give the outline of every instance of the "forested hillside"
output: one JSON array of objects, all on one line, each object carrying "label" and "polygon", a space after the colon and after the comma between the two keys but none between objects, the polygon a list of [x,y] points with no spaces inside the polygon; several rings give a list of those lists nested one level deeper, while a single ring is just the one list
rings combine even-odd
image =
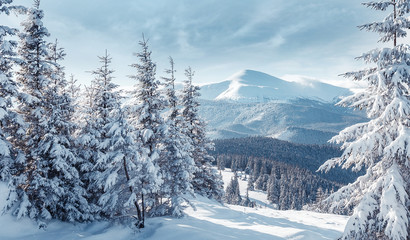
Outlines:
[{"label": "forested hillside", "polygon": [[226,139],[242,137],[251,137],[255,136],[272,137],[282,140],[303,144],[327,144],[329,139],[345,127],[368,120],[362,112],[336,106],[332,103],[327,103],[310,99],[299,99],[276,101],[265,101],[249,103],[245,103],[234,101],[211,101],[202,99],[199,111],[200,115],[207,121],[208,127],[208,135],[213,139]]},{"label": "forested hillside", "polygon": [[[273,162],[280,162],[306,169],[314,174],[324,178],[325,179],[343,184],[349,183],[355,180],[360,174],[349,171],[334,169],[327,173],[316,172],[317,170],[325,161],[334,157],[340,156],[341,152],[337,147],[325,145],[316,145],[296,144],[271,138],[259,137],[250,137],[246,138],[214,140],[215,148],[212,154],[217,158],[221,158],[222,155],[231,156],[235,155],[244,157],[246,163],[252,157],[263,158]],[[227,166],[230,162],[228,160]]]},{"label": "forested hillside", "polygon": [[248,190],[258,190],[267,191],[268,200],[272,203],[277,205],[278,209],[300,209],[307,204],[313,204],[332,192],[337,190],[343,185],[355,180],[359,174],[346,171],[334,170],[327,174],[316,171],[321,164],[326,160],[340,155],[339,149],[335,147],[324,145],[307,145],[295,144],[270,138],[256,137],[245,138],[222,140],[215,140],[215,149],[212,153],[217,160],[217,165],[219,169],[229,168],[233,171],[244,171],[248,177]]}]

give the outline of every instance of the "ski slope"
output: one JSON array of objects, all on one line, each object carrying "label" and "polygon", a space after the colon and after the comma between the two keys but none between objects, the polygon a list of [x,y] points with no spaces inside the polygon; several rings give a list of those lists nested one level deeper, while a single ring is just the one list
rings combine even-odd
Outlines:
[{"label": "ski slope", "polygon": [[[146,228],[140,231],[124,226],[107,222],[101,222],[75,225],[56,221],[50,222],[46,230],[38,229],[36,223],[26,219],[17,220],[6,213],[0,217],[0,240],[21,240],[25,239],[36,240],[53,240],[57,239],[66,240],[78,239],[91,240],[109,239],[124,240],[132,239],[151,240],[182,240],[186,239],[207,240],[233,239],[242,240],[256,239],[261,240],[290,239],[295,240],[304,239],[308,240],[335,239],[340,236],[347,221],[347,217],[328,214],[323,214],[306,211],[282,211],[276,210],[265,201],[266,197],[264,193],[251,191],[249,195],[251,199],[257,201],[258,207],[252,208],[230,205],[223,205],[215,201],[198,196],[189,198],[193,206],[187,206],[185,211],[186,216],[178,219],[167,217],[162,217],[147,219]],[[0,183],[0,204],[3,208],[7,190],[5,183]],[[233,174],[229,170],[223,171],[223,178],[227,184]],[[241,193],[245,195],[246,181],[240,180]]]}]

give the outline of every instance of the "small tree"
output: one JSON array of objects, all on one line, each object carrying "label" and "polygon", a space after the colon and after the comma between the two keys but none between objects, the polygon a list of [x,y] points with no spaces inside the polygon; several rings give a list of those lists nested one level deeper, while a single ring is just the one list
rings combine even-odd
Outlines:
[{"label": "small tree", "polygon": [[355,72],[346,73],[345,76],[355,80],[368,82],[368,90],[343,99],[339,104],[360,109],[366,109],[370,121],[354,125],[340,132],[332,141],[341,144],[344,151],[341,157],[329,160],[319,169],[326,171],[337,165],[347,168],[351,167],[355,170],[359,170],[365,166],[367,170],[365,175],[359,178],[353,183],[342,188],[325,200],[329,203],[331,211],[350,210],[354,208],[353,213],[346,226],[342,239],[385,239],[404,240],[410,238],[410,213],[409,209],[410,203],[409,195],[410,191],[410,153],[409,149],[410,139],[410,60],[410,46],[406,44],[397,44],[398,38],[407,36],[406,29],[410,28],[410,19],[405,16],[410,10],[410,0],[394,0],[363,3],[372,9],[384,11],[391,10],[390,14],[382,21],[363,25],[359,28],[376,32],[382,36],[379,41],[386,42],[393,41],[393,48],[376,49],[362,55],[359,59],[363,59],[367,63],[374,63],[375,65],[367,69]]},{"label": "small tree", "polygon": [[[267,188],[267,199],[272,203],[277,204],[279,203],[280,195],[280,179],[276,179],[278,178],[273,174],[271,174],[268,181]],[[274,172],[273,170],[272,173]]]},{"label": "small tree", "polygon": [[217,169],[220,170],[225,170],[225,162],[223,158],[222,157],[218,157],[217,160]]},{"label": "small tree", "polygon": [[249,189],[246,190],[246,195],[244,199],[242,199],[242,201],[240,205],[242,206],[254,208],[256,206],[255,202],[251,201],[249,197]]},{"label": "small tree", "polygon": [[226,203],[230,204],[239,205],[242,203],[242,199],[240,195],[240,190],[239,186],[238,177],[236,173],[235,173],[233,178],[231,180],[226,189],[224,199]]}]

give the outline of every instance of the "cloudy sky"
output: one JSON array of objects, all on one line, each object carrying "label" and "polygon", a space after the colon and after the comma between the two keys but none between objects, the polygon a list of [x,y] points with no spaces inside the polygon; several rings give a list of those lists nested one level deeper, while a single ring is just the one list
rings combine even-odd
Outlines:
[{"label": "cloudy sky", "polygon": [[[296,74],[338,83],[342,79],[338,74],[359,68],[362,64],[354,60],[356,56],[377,46],[377,34],[359,31],[356,26],[381,19],[381,15],[361,5],[359,0],[173,0],[123,0],[119,1],[105,0],[42,0],[41,7],[45,12],[45,24],[54,38],[58,38],[68,54],[64,63],[68,74],[73,74],[83,83],[88,83],[92,78],[88,72],[99,66],[97,55],[104,55],[105,48],[111,54],[117,83],[125,86],[134,85],[127,75],[133,74],[133,69],[128,66],[137,61],[133,53],[141,50],[138,44],[144,32],[153,53],[153,59],[157,64],[157,75],[161,76],[168,65],[168,55],[175,59],[179,79],[183,81],[183,70],[190,65],[196,72],[196,83],[218,82],[243,69],[258,70],[279,77],[291,78]],[[17,2],[32,5],[30,0],[18,0]]]}]

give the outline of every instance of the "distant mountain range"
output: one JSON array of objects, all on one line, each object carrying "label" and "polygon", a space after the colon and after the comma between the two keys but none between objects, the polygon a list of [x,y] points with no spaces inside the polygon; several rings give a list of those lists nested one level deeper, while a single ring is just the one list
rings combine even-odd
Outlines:
[{"label": "distant mountain range", "polygon": [[266,136],[297,143],[316,144],[322,144],[326,142],[344,128],[353,124],[366,121],[366,118],[362,112],[356,112],[346,108],[335,106],[335,102],[343,96],[351,95],[350,90],[315,81],[295,82],[288,82],[261,72],[245,70],[233,75],[228,80],[218,83],[201,86],[201,103],[200,114],[208,123],[209,136],[214,139],[221,139],[254,136]]}]

